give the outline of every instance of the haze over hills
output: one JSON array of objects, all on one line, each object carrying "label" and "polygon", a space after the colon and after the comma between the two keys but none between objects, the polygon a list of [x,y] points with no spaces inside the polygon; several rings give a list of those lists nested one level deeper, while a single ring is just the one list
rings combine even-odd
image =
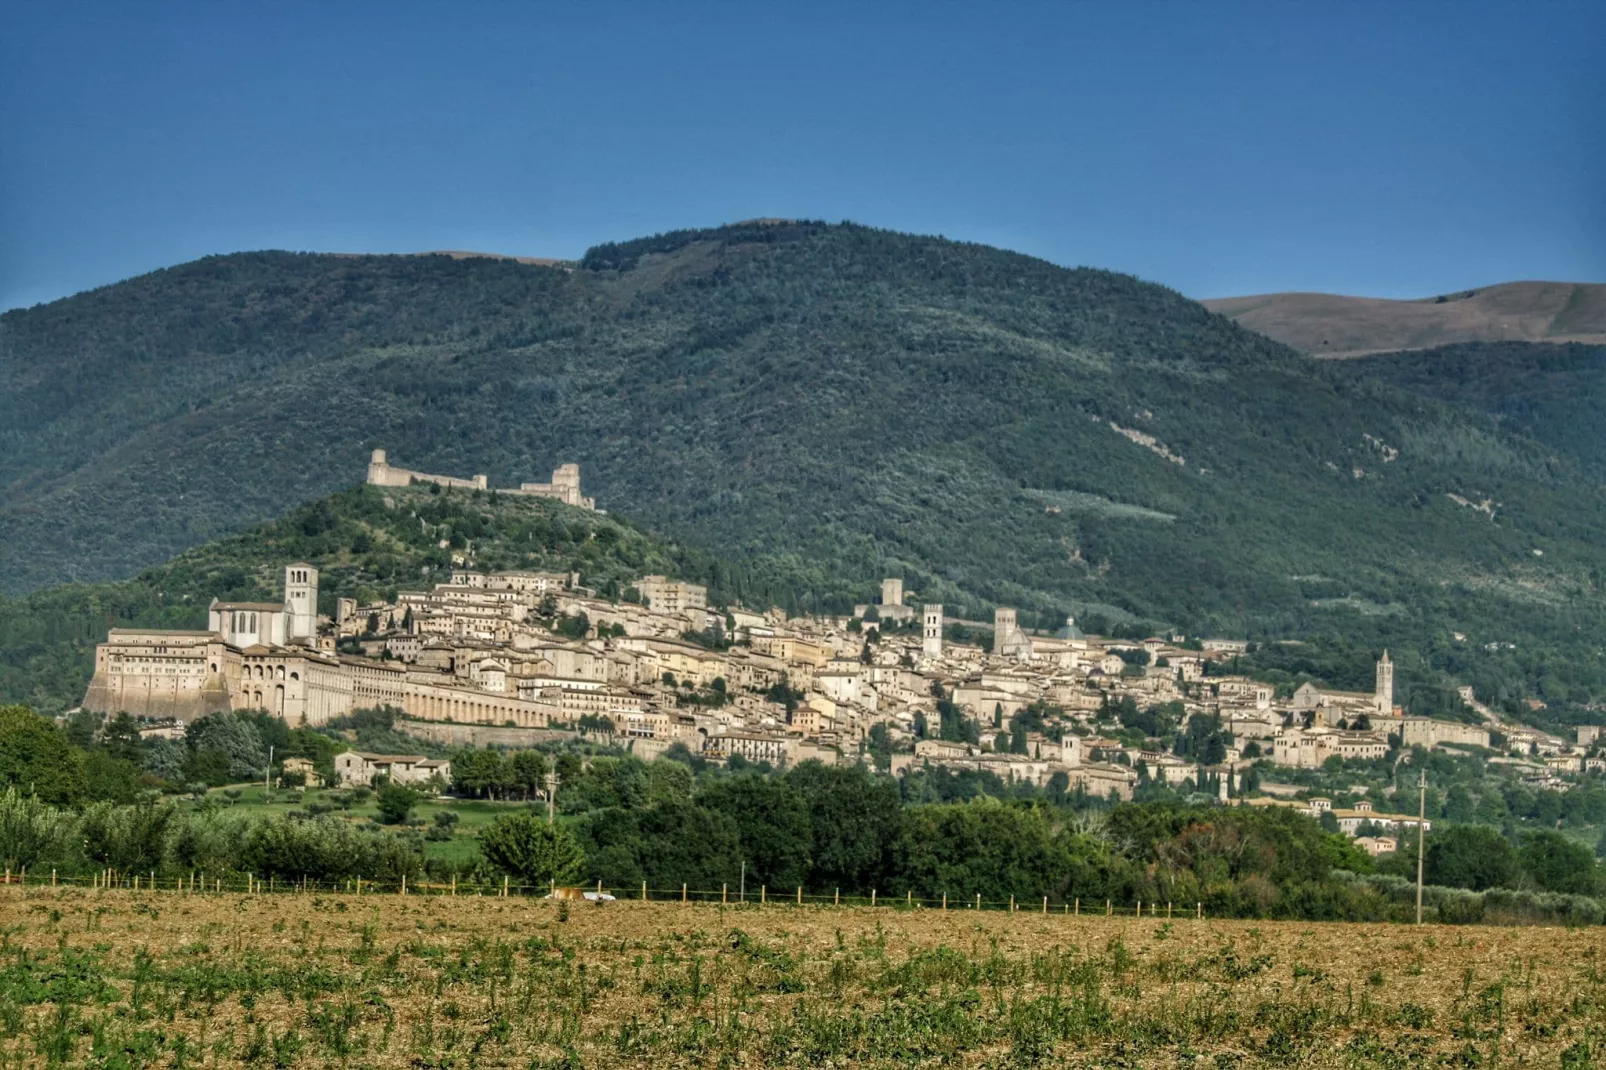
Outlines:
[{"label": "haze over hills", "polygon": [[[252,253],[207,258],[0,318],[0,580],[13,593],[73,578],[116,578],[360,479],[371,448],[387,448],[393,464],[517,484],[569,460],[582,464],[586,493],[668,537],[732,561],[792,607],[840,608],[867,599],[880,575],[903,575],[913,596],[949,603],[955,617],[1013,603],[1026,624],[1141,618],[1191,631],[1263,635],[1347,634],[1357,642],[1436,644],[1453,629],[1472,642],[1581,643],[1603,624],[1598,534],[1606,525],[1606,492],[1573,461],[1492,418],[1315,363],[1164,288],[1092,268],[1071,270],[997,249],[846,225],[757,223],[601,245],[564,270],[500,259]],[[1592,647],[1549,672],[1593,672]]]},{"label": "haze over hills", "polygon": [[1513,282],[1419,300],[1394,300],[1315,293],[1286,293],[1205,300],[1203,305],[1248,327],[1315,357],[1340,358],[1469,342],[1563,342],[1606,343],[1606,284],[1547,282]]}]

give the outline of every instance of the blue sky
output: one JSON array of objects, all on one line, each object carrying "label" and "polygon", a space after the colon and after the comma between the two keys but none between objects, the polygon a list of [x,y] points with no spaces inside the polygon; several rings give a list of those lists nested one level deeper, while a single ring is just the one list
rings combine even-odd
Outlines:
[{"label": "blue sky", "polygon": [[889,4],[67,3],[12,0],[0,40],[0,308],[34,303],[205,254],[259,248],[386,252],[451,248],[573,258],[598,241],[761,216],[838,219],[997,244],[1054,260],[1128,271],[1199,297],[1294,289],[1415,297],[1524,277],[1606,282],[1606,2],[1545,2]]}]

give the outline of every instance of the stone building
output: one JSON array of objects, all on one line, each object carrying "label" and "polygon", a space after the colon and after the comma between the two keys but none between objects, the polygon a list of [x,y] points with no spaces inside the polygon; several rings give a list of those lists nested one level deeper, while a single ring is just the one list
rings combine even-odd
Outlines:
[{"label": "stone building", "polygon": [[[389,465],[385,449],[374,449],[367,471],[366,483],[378,486],[406,486],[418,483],[469,489],[488,490],[488,477],[483,474],[476,474],[468,479],[420,472]],[[595,500],[582,495],[580,467],[573,463],[564,463],[553,471],[551,481],[546,483],[524,482],[517,488],[498,489],[498,493],[553,499],[574,507],[595,510]]]},{"label": "stone building", "polygon": [[649,575],[641,578],[635,585],[651,609],[659,613],[670,614],[693,610],[706,610],[708,604],[706,587],[681,581],[673,581],[662,575]]},{"label": "stone building", "polygon": [[434,759],[421,755],[387,755],[353,751],[343,752],[335,756],[334,762],[336,781],[343,786],[371,785],[377,778],[387,778],[394,784],[425,784],[437,776],[444,782],[450,782],[451,766],[448,760]]},{"label": "stone building", "polygon": [[941,658],[943,649],[943,605],[928,603],[923,608],[922,653],[931,658]]}]

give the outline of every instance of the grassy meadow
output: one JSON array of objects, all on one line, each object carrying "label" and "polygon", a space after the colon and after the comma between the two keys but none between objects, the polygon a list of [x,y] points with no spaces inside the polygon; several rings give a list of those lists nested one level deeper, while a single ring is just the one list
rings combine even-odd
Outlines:
[{"label": "grassy meadow", "polygon": [[[451,839],[442,841],[425,840],[423,846],[426,856],[457,862],[468,860],[476,854],[478,831],[501,814],[530,808],[529,802],[504,802],[444,797],[423,797],[413,809],[410,820],[427,828],[435,825],[435,814],[445,812],[455,813],[458,819],[451,829]],[[279,816],[318,803],[334,804],[349,793],[346,789],[275,789],[268,794],[259,782],[212,789],[206,798],[231,814]],[[332,811],[331,815],[362,824],[380,819],[375,795],[370,794],[360,801],[353,801],[350,806]],[[183,804],[193,808],[194,802]]]},{"label": "grassy meadow", "polygon": [[1593,1065],[1606,1053],[1606,943],[1599,930],[1247,922],[976,911],[619,902],[601,904],[470,896],[184,894],[10,886],[0,890],[0,1063],[7,1065],[355,1067],[1191,1066],[1195,1067]]}]

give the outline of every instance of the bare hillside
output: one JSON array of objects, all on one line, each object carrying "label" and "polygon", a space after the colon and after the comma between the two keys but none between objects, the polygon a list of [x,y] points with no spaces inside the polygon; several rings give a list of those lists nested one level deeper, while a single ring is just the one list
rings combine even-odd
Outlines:
[{"label": "bare hillside", "polygon": [[1316,357],[1341,358],[1467,342],[1532,341],[1606,343],[1606,285],[1529,281],[1502,284],[1421,300],[1394,300],[1314,293],[1285,293],[1206,300],[1205,306],[1250,328]]}]

